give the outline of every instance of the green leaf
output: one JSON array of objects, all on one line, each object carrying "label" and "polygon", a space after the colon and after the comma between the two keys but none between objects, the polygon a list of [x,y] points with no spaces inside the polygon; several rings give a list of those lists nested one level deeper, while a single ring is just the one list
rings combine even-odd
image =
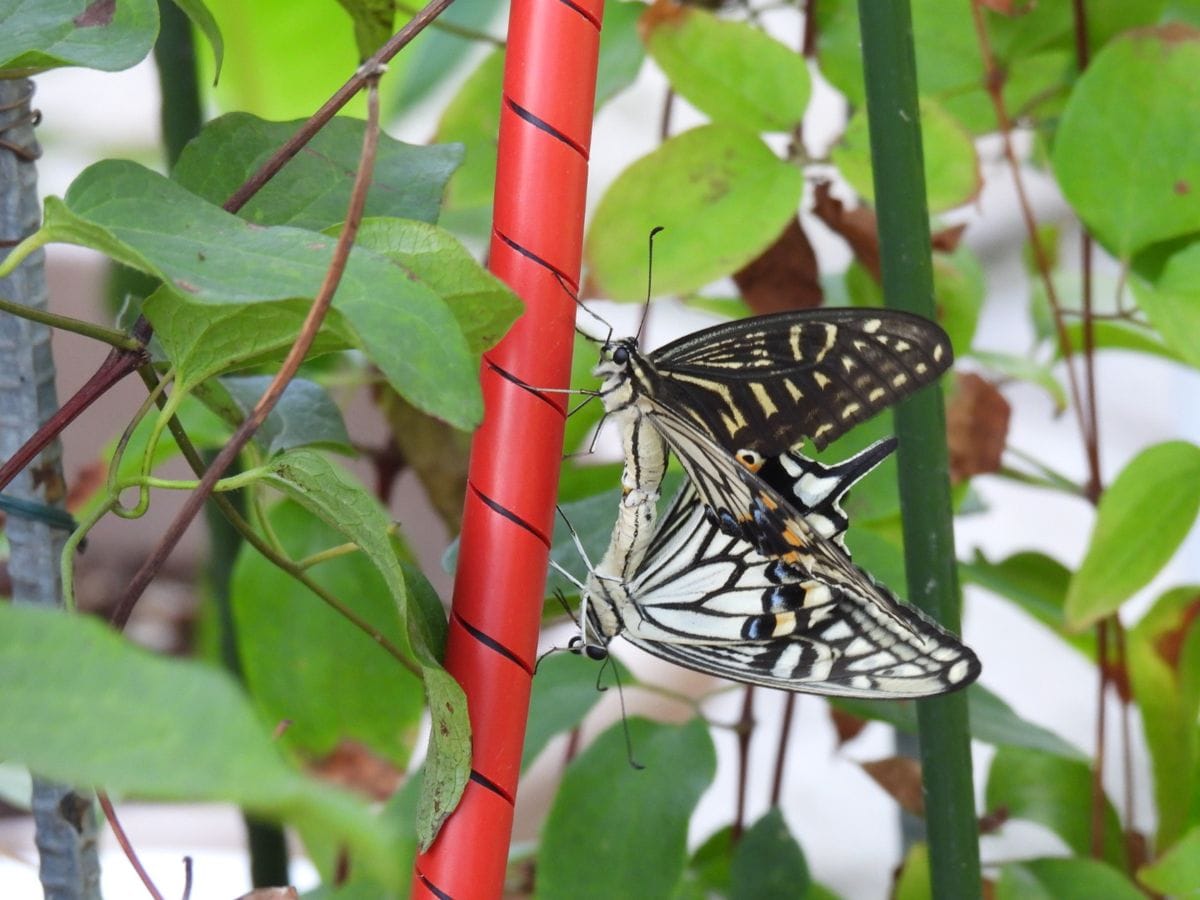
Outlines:
[{"label": "green leaf", "polygon": [[461,142],[465,152],[464,163],[451,180],[446,195],[446,208],[460,210],[487,207],[489,216],[493,197],[504,61],[504,51],[498,50],[485,57],[444,110],[435,135],[436,140]]},{"label": "green leaf", "polygon": [[1051,398],[1055,406],[1055,415],[1067,409],[1067,398],[1065,390],[1050,366],[1042,364],[1030,356],[978,350],[973,350],[968,354],[992,372],[1005,377],[1024,381],[1042,388]]},{"label": "green leaf", "polygon": [[[278,402],[256,433],[255,440],[272,456],[298,447],[311,446],[352,454],[354,450],[339,409],[327,392],[317,383],[297,377],[289,382]],[[271,376],[230,376],[211,383],[213,389],[204,400],[214,408],[221,391],[232,409],[225,407],[226,411],[234,413],[234,417],[226,420],[238,425],[254,407],[272,380]]]},{"label": "green leaf", "polygon": [[646,237],[654,226],[666,227],[655,246],[654,290],[659,294],[686,293],[739,269],[768,247],[794,215],[804,186],[801,170],[779,160],[754,133],[731,125],[708,125],[679,134],[626,169],[602,196],[592,220],[584,249],[592,275],[605,295],[619,300],[644,297],[646,272]]},{"label": "green leaf", "polygon": [[1160,596],[1127,635],[1128,670],[1150,757],[1155,803],[1158,812],[1157,845],[1161,849],[1171,846],[1190,825],[1200,762],[1200,735],[1196,726],[1200,700],[1200,586],[1190,585],[1170,590]]},{"label": "green leaf", "polygon": [[[205,0],[217,20],[227,25],[232,65],[225,67],[215,90],[217,108],[244,110],[272,120],[290,120],[311,115],[354,71],[362,60],[356,45],[354,25],[343,9],[327,0]],[[381,109],[391,109],[392,97],[400,84],[394,79],[410,65],[404,52],[388,63],[389,74],[380,83]],[[365,92],[361,92],[342,109],[342,114],[363,117],[366,113]],[[303,52],[303,65],[296,65],[297,54]],[[197,60],[207,69],[207,58]]]},{"label": "green leaf", "polygon": [[[1075,761],[1086,760],[1085,754],[1054,733],[1021,717],[999,697],[977,683],[967,688],[971,733],[972,738],[1001,748],[1034,751]],[[917,730],[915,707],[911,701],[877,701],[840,698],[831,702],[836,707],[865,719],[887,722],[899,730],[914,735]]]},{"label": "green leaf", "polygon": [[[971,201],[983,186],[973,139],[967,130],[935,100],[923,96],[920,100],[921,131],[923,142],[927,200],[931,211],[939,213]],[[860,108],[852,116],[838,145],[832,150],[831,159],[854,190],[868,203],[874,204],[874,188],[865,108]]]},{"label": "green leaf", "polygon": [[[0,680],[5,686],[5,702],[0,705],[0,758],[23,763],[45,777],[80,786],[100,785],[113,792],[150,799],[233,802],[254,813],[273,819],[314,823],[336,830],[355,855],[386,884],[394,886],[410,876],[396,869],[392,860],[393,828],[351,795],[302,776],[274,743],[269,726],[260,719],[230,676],[205,664],[159,658],[129,643],[97,620],[55,611],[0,604]],[[80,727],[64,728],[63,722],[74,722]]]},{"label": "green leaf", "polygon": [[355,41],[361,58],[365,59],[370,56],[391,36],[396,9],[395,0],[338,0],[339,4],[349,13],[354,24]]},{"label": "green leaf", "polygon": [[670,898],[685,866],[688,823],[693,809],[715,774],[715,752],[705,724],[698,717],[681,726],[659,724],[633,717],[627,723],[635,757],[645,768],[637,770],[631,765],[621,724],[611,727],[569,766],[542,830],[536,896],[541,900],[634,897],[647,899]]},{"label": "green leaf", "polygon": [[[143,313],[155,328],[155,336],[164,355],[174,365],[177,390],[187,391],[221,373],[242,370],[283,360],[295,341],[312,302],[300,299],[265,302],[243,305],[212,304],[194,300],[164,285],[159,287],[143,304]],[[354,347],[359,341],[339,311],[331,310],[310,351],[310,357]]]},{"label": "green leaf", "polygon": [[[530,710],[521,765],[522,770],[526,769],[538,756],[554,736],[577,727],[603,696],[601,680],[612,683],[612,676],[595,661],[575,653],[563,652],[545,658],[538,667],[532,683]],[[635,682],[633,676],[611,656],[604,666],[617,665],[621,684],[627,687]]]},{"label": "green leaf", "polygon": [[414,273],[439,294],[453,313],[473,353],[479,354],[495,345],[523,311],[521,300],[501,281],[481,266],[454,236],[435,225],[400,219],[364,219],[356,242]]},{"label": "green leaf", "polygon": [[928,844],[921,842],[913,844],[906,855],[893,893],[894,900],[926,900],[932,896],[932,891]]},{"label": "green leaf", "polygon": [[658,5],[646,12],[641,20],[647,50],[669,79],[674,90],[715,121],[738,125],[753,131],[790,131],[801,122],[810,96],[809,76],[804,57],[749,23],[719,19],[705,10],[689,5]]},{"label": "green leaf", "polygon": [[[238,212],[239,217],[261,225],[286,225],[318,231],[343,222],[361,154],[365,121],[336,116]],[[298,131],[305,121],[271,122],[237,111],[208,122],[201,133],[186,146],[171,174],[172,180],[215,205],[222,205],[274,152]],[[436,222],[447,181],[462,162],[463,148],[452,144],[415,146],[394,139],[385,134],[380,135],[371,185],[366,198],[365,217],[390,216]]]},{"label": "green leaf", "polygon": [[388,519],[377,502],[345,473],[317,453],[307,450],[294,450],[272,460],[273,473],[265,479],[358,545],[384,578],[398,611],[407,650],[421,667],[429,710],[433,719],[421,800],[418,833],[422,849],[431,844],[442,823],[457,804],[470,772],[470,728],[466,710],[466,699],[456,681],[442,668],[434,652],[439,637],[430,633],[424,615],[409,616],[404,576],[388,534]]},{"label": "green leaf", "polygon": [[1060,122],[1053,155],[1055,173],[1065,196],[1095,237],[1119,259],[1126,260],[1148,245],[1200,230],[1200,149],[1193,138],[1200,129],[1200,97],[1193,89],[1200,66],[1200,31],[1176,24],[1136,32],[1113,41],[1095,57],[1075,85]]},{"label": "green leaf", "polygon": [[1127,464],[1101,498],[1086,557],[1071,581],[1065,604],[1066,619],[1071,628],[1080,629],[1117,610],[1124,601],[1150,581],[1168,561],[1190,530],[1200,508],[1200,447],[1181,440],[1150,446]]},{"label": "green leaf", "polygon": [[[206,203],[167,179],[130,162],[106,161],[90,167],[70,186],[65,205],[48,197],[42,237],[89,246],[165,281],[169,287],[197,302],[236,305],[314,297],[325,276],[334,247],[333,239],[301,229],[255,226]],[[418,407],[464,429],[475,426],[483,413],[475,363],[450,311],[432,290],[406,271],[364,250],[353,250],[333,304],[356,334],[359,344],[397,390]]]},{"label": "green leaf", "polygon": [[1063,610],[1066,595],[1072,572],[1056,560],[1044,554],[1031,551],[1017,553],[996,562],[990,562],[978,549],[972,562],[959,562],[959,571],[964,582],[977,585],[1008,599],[1090,659],[1095,659],[1096,639],[1094,631],[1076,632],[1068,630]]},{"label": "green leaf", "polygon": [[727,897],[732,889],[732,860],[735,847],[732,837],[732,826],[726,825],[708,837],[688,860],[685,870],[672,900],[707,900],[712,896]]},{"label": "green leaf", "polygon": [[[1187,355],[1164,341],[1159,332],[1146,327],[1114,321],[1098,321],[1093,323],[1093,334],[1094,346],[1098,349],[1126,350],[1156,356],[1178,362],[1186,361]],[[1083,348],[1083,327],[1081,322],[1067,322],[1066,328],[1073,348]],[[1131,283],[1136,297],[1141,286],[1134,278]]]},{"label": "green leaf", "polygon": [[29,77],[45,70],[65,66],[79,66],[111,72],[127,69],[138,63],[150,52],[158,31],[158,10],[156,0],[130,0],[118,3],[107,3],[102,0],[6,0],[0,7],[0,77]]},{"label": "green leaf", "polygon": [[[423,706],[420,681],[369,637],[249,546],[244,544],[233,575],[231,591],[239,654],[248,687],[271,719],[291,722],[282,739],[313,756],[327,755],[345,740],[359,741],[403,770],[410,759]],[[352,553],[322,562],[307,574],[393,643],[404,641],[397,609],[383,578],[363,554]],[[271,510],[271,525],[290,557],[296,560],[344,542],[338,532],[299,506],[286,501]],[[356,684],[370,689],[347,689]]]},{"label": "green leaf", "polygon": [[1094,859],[1055,857],[1029,860],[1003,865],[995,892],[995,900],[1097,900],[1144,900],[1145,895],[1117,869],[1110,865]]},{"label": "green leaf", "polygon": [[779,808],[774,807],[748,829],[737,846],[732,861],[732,889],[729,895],[730,900],[796,900],[807,896],[811,880],[806,860],[800,847],[790,832]]},{"label": "green leaf", "polygon": [[645,57],[642,43],[637,30],[639,19],[646,7],[641,2],[617,2],[605,3],[603,23],[600,40],[595,102],[596,110],[634,82],[640,70]]},{"label": "green leaf", "polygon": [[1139,306],[1175,357],[1196,368],[1200,368],[1200,289],[1196,284],[1200,276],[1200,242],[1193,242],[1169,257],[1162,269],[1151,282],[1136,275],[1131,279],[1131,286]]},{"label": "green leaf", "polygon": [[1138,879],[1157,893],[1180,896],[1197,893],[1200,889],[1200,827],[1195,827],[1151,864],[1142,867],[1138,872]]},{"label": "green leaf", "polygon": [[172,0],[175,4],[187,17],[196,29],[208,40],[213,52],[214,60],[214,84],[219,81],[224,55],[224,43],[221,31],[211,12],[202,0]]},{"label": "green leaf", "polygon": [[[1006,809],[1010,818],[1029,820],[1043,825],[1059,836],[1076,855],[1087,855],[1091,850],[1091,771],[1088,762],[1080,759],[1070,759],[1026,748],[1000,747],[990,767],[985,793],[986,810]],[[1126,854],[1120,823],[1112,805],[1106,798],[1104,813],[1104,860],[1124,868]]]}]

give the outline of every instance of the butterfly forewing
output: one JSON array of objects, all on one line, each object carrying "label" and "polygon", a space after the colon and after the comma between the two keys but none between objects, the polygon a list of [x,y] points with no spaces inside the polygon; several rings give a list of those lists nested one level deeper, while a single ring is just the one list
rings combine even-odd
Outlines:
[{"label": "butterfly forewing", "polygon": [[948,337],[936,324],[917,316],[889,310],[818,309],[756,317],[707,329],[663,347],[648,356],[655,372],[636,389],[689,416],[719,444],[733,452],[750,448],[765,457],[777,455],[807,439],[820,449],[854,426],[936,379],[953,361]]}]

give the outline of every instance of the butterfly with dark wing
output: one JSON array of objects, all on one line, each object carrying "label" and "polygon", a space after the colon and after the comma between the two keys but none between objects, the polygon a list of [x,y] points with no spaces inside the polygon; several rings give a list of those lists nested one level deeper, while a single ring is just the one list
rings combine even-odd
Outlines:
[{"label": "butterfly with dark wing", "polygon": [[703,504],[694,484],[689,482],[674,499],[647,548],[644,560],[627,579],[590,575],[584,593],[587,624],[602,644],[586,646],[592,656],[600,656],[617,633],[648,653],[685,667],[746,683],[826,695],[871,698],[924,697],[956,690],[975,680],[981,670],[977,658],[958,639],[912,607],[902,603],[849,560],[842,539],[849,522],[841,503],[847,490],[893,450],[895,439],[878,443],[837,466],[826,466],[792,451],[771,459],[762,471],[774,484],[767,484],[721,452],[731,474],[759,487],[747,507],[770,500],[778,521],[771,524],[820,548],[814,552],[833,579],[817,577],[787,555],[765,554],[741,535],[726,533]]},{"label": "butterfly with dark wing", "polygon": [[[593,373],[602,379],[600,393],[606,411],[617,421],[623,445],[622,499],[610,546],[592,575],[609,579],[626,579],[638,568],[653,533],[660,487],[667,465],[667,440],[681,457],[691,443],[679,428],[675,436],[663,432],[673,418],[685,419],[691,428],[753,471],[808,439],[820,449],[853,426],[932,381],[953,361],[949,339],[938,325],[912,314],[878,309],[817,309],[755,317],[702,330],[644,356],[633,338],[606,341]],[[715,497],[704,482],[699,485],[700,500],[715,511],[719,501],[729,513],[745,517],[751,510],[731,506],[729,496]]]}]

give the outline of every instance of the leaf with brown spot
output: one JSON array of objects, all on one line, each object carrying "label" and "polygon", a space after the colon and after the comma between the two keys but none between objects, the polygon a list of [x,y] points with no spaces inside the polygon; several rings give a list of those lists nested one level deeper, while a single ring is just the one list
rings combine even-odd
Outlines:
[{"label": "leaf with brown spot", "polygon": [[83,12],[73,19],[73,23],[78,27],[101,27],[109,25],[112,21],[116,10],[116,0],[95,0],[87,6]]},{"label": "leaf with brown spot", "polygon": [[920,762],[910,757],[891,757],[862,763],[860,767],[878,784],[905,810],[918,817],[924,817],[924,808]]},{"label": "leaf with brown spot", "polygon": [[1006,441],[1011,411],[1009,403],[992,383],[973,373],[956,374],[954,390],[950,397],[947,410],[947,439],[949,446],[951,477],[953,482],[958,483],[974,475],[998,471]]},{"label": "leaf with brown spot", "polygon": [[785,227],[776,241],[757,258],[735,273],[733,278],[747,306],[757,315],[818,307],[824,300],[815,252],[798,219],[794,217]]}]

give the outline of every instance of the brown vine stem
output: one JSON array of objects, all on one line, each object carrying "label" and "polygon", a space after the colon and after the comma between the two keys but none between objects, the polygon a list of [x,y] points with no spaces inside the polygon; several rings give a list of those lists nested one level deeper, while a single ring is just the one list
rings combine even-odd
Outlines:
[{"label": "brown vine stem", "polygon": [[755,722],[753,712],[755,690],[754,686],[746,686],[741,713],[735,729],[738,750],[737,792],[735,818],[732,824],[731,839],[733,843],[739,842],[744,832],[748,770],[749,766],[749,750]]},{"label": "brown vine stem", "polygon": [[1050,261],[1037,230],[1037,223],[1027,193],[1012,138],[1013,125],[1002,95],[1006,75],[996,61],[988,35],[980,0],[971,0],[971,10],[985,70],[985,87],[993,106],[1002,140],[1005,158],[1010,169],[1022,216],[1034,255],[1038,275],[1043,284],[1051,309],[1066,370],[1076,418],[1084,444],[1088,467],[1089,498],[1095,503],[1101,493],[1097,442],[1093,427],[1089,423],[1094,423],[1085,406],[1086,399],[1075,370],[1071,343],[1066,327],[1061,303],[1051,275]]},{"label": "brown vine stem", "polygon": [[141,862],[133,846],[120,823],[110,799],[106,793],[98,790],[96,794],[98,802],[111,829],[119,845],[148,892],[156,900],[164,900],[162,893],[157,889]]},{"label": "brown vine stem", "polygon": [[1109,663],[1109,641],[1110,619],[1102,619],[1097,625],[1097,659],[1100,672],[1097,694],[1096,745],[1095,762],[1091,772],[1091,795],[1092,799],[1090,829],[1090,850],[1093,858],[1104,860],[1105,816],[1103,777],[1105,758],[1106,710],[1107,674]]},{"label": "brown vine stem", "polygon": [[[454,0],[432,0],[348,79],[304,125],[252,175],[245,181],[222,206],[227,212],[235,213],[296,155],[353,96],[364,87],[374,71],[391,59],[437,18]],[[136,349],[114,350],[93,376],[44,423],[13,457],[0,466],[0,490],[4,487],[80,414],[115,384],[141,366],[152,329],[146,319],[139,317],[131,333],[138,345]]]},{"label": "brown vine stem", "polygon": [[119,631],[124,627],[137,601],[165,562],[186,529],[212,492],[216,482],[265,420],[296,373],[316,337],[346,267],[362,216],[375,159],[379,133],[377,80],[384,67],[379,63],[370,74],[368,85],[368,120],[364,135],[363,147],[345,221],[323,282],[311,306],[297,338],[280,368],[255,406],[202,476],[196,489],[191,493],[154,550],[134,575],[110,620]]},{"label": "brown vine stem", "polygon": [[770,796],[770,804],[772,808],[780,806],[785,766],[792,722],[797,695],[789,691],[785,697],[785,702],[781,725],[780,737],[778,746]]},{"label": "brown vine stem", "polygon": [[113,349],[83,386],[72,396],[44,423],[35,432],[13,456],[0,465],[0,489],[4,488],[10,481],[36,458],[38,454],[78,416],[114,385],[141,366],[147,359],[144,347],[149,338],[149,325],[141,320],[133,329],[133,336],[139,346],[138,350]]}]

